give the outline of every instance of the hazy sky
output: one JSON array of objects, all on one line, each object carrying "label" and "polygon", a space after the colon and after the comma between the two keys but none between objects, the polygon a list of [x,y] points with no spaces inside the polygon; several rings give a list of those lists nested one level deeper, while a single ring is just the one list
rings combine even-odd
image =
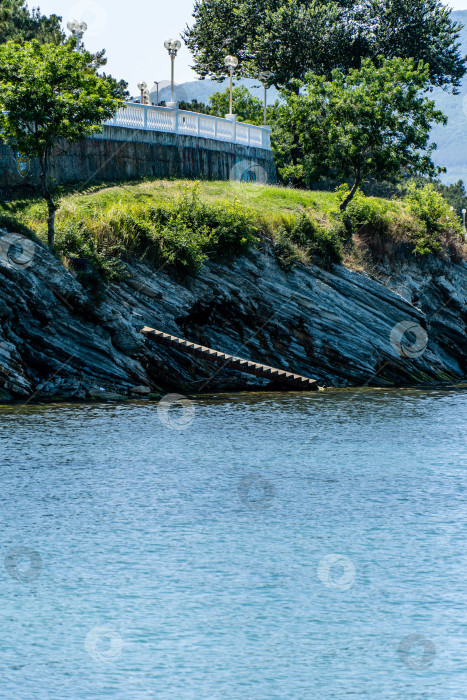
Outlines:
[{"label": "hazy sky", "polygon": [[[108,59],[107,70],[118,79],[123,78],[129,82],[132,95],[138,93],[136,83],[144,79],[151,87],[154,80],[170,79],[170,61],[163,44],[165,39],[179,36],[187,23],[192,24],[192,10],[195,0],[157,0],[150,2],[146,0],[29,0],[29,7],[38,5],[44,14],[57,14],[63,17],[64,25],[71,18],[87,21],[88,29],[84,37],[86,46],[91,52],[105,47]],[[189,68],[192,56],[183,44],[176,61],[175,81],[180,82],[195,79],[197,75]],[[467,9],[467,0],[452,0],[449,4],[454,10]]]}]

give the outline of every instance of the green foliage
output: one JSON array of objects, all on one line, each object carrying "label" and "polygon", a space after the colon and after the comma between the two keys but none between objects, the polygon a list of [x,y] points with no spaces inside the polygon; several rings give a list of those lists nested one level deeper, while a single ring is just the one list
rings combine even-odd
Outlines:
[{"label": "green foliage", "polygon": [[48,188],[47,179],[50,154],[58,138],[74,141],[101,130],[100,124],[115,112],[119,103],[112,93],[112,79],[98,77],[96,57],[86,51],[76,52],[74,40],[63,45],[41,44],[35,40],[20,45],[10,41],[0,46],[0,138],[13,147],[29,155],[38,157],[41,169],[41,193],[48,205],[49,245],[54,245],[54,219],[56,208]]},{"label": "green foliage", "polygon": [[192,99],[191,102],[181,101],[179,103],[179,110],[190,111],[195,112],[203,114],[210,114],[210,110],[208,106],[204,102],[200,102],[196,99]]},{"label": "green foliage", "polygon": [[421,225],[421,229],[415,239],[415,252],[421,255],[440,252],[444,248],[442,244],[447,232],[455,235],[461,233],[461,225],[447,202],[431,183],[421,188],[417,188],[415,183],[411,183],[405,196],[405,200],[409,208],[416,216]]},{"label": "green foliage", "polygon": [[300,259],[300,252],[297,246],[292,243],[290,239],[288,230],[284,227],[280,227],[275,234],[274,243],[274,251],[279,265],[284,271],[288,272],[294,268]]},{"label": "green foliage", "polygon": [[[78,52],[74,49],[73,42],[58,46],[51,44],[42,45],[35,41],[19,45],[10,41],[0,47],[0,106],[3,111],[0,115],[0,126],[3,140],[14,145],[20,150],[43,161],[58,138],[77,140],[101,130],[100,123],[111,117],[117,108],[119,102],[112,96],[108,81],[97,75],[93,56],[86,51]],[[29,128],[34,123],[34,129]]]},{"label": "green foliage", "polygon": [[463,220],[462,209],[467,209],[467,194],[464,183],[461,179],[455,183],[448,185],[443,184],[439,179],[431,179],[420,177],[416,177],[406,182],[400,189],[399,196],[403,196],[414,185],[418,188],[422,188],[430,183],[434,188],[454,210],[458,217],[460,222]]},{"label": "green foliage", "polygon": [[87,228],[81,223],[70,222],[57,238],[56,251],[72,262],[74,258],[79,258],[82,262],[81,266],[76,269],[76,276],[86,291],[97,301],[102,301],[105,297],[106,285],[112,282],[117,282],[125,278],[125,269],[119,260],[109,255],[105,246],[99,246]]},{"label": "green foliage", "polygon": [[[357,190],[354,197],[346,209],[345,216],[350,222],[352,232],[362,234],[370,233],[370,235],[387,234],[390,228],[390,223],[393,217],[391,207],[389,201],[377,198],[365,196],[360,190]],[[338,188],[338,193],[341,200],[345,199],[349,191],[348,187],[345,185]]]},{"label": "green foliage", "polygon": [[461,179],[455,183],[449,185],[445,185],[439,182],[433,183],[435,188],[443,197],[449,205],[453,207],[461,222],[463,218],[462,209],[467,209],[467,194],[464,183]]},{"label": "green foliage", "polygon": [[[92,248],[107,257],[130,258],[134,256],[147,261],[159,268],[165,268],[177,274],[196,274],[206,259],[225,260],[245,253],[258,242],[253,216],[247,211],[241,208],[238,202],[209,205],[201,201],[198,187],[194,186],[185,190],[177,199],[150,207],[143,203],[126,204],[122,201],[112,205],[104,212],[95,212],[94,218],[89,220],[82,231],[88,241],[93,241]],[[69,218],[74,229],[80,226],[80,218]]]},{"label": "green foliage", "polygon": [[[109,75],[104,72],[98,76],[104,79],[108,82],[110,89],[110,96],[116,99],[124,101],[131,96],[128,90],[128,83],[122,79],[118,80]],[[103,58],[99,61],[97,63],[98,66],[105,65],[108,60]]]},{"label": "green foliage", "polygon": [[[237,121],[258,125],[262,125],[264,120],[264,110],[263,101],[253,96],[247,88],[243,86],[233,87],[232,95],[233,113],[237,115]],[[223,118],[230,111],[230,90],[228,87],[225,91],[212,94],[209,98],[209,104],[207,105],[194,99],[190,102],[180,102],[178,107],[182,110],[191,111],[221,117]]]},{"label": "green foliage", "polygon": [[436,145],[427,145],[432,122],[445,122],[445,117],[422,92],[427,86],[429,66],[398,58],[390,60],[380,60],[377,68],[369,59],[363,60],[361,70],[351,70],[347,76],[338,70],[333,71],[331,82],[314,74],[308,75],[303,95],[288,90],[284,94],[286,102],[278,111],[279,115],[277,130],[284,136],[276,140],[280,145],[278,151],[279,169],[283,178],[302,185],[309,185],[323,176],[336,175],[343,179],[352,178],[353,185],[347,198],[342,201],[341,209],[345,208],[362,180],[368,177],[380,178],[397,177],[402,170],[432,174],[439,171],[431,161],[431,153]]},{"label": "green foliage", "polygon": [[[345,217],[350,226],[353,235],[365,240],[369,247],[375,249],[382,239],[395,244],[408,243],[415,254],[420,256],[431,254],[459,258],[458,249],[461,244],[461,226],[455,212],[451,211],[449,204],[431,183],[419,188],[413,180],[407,187],[407,193],[403,201],[397,203],[397,210],[391,201],[373,197],[367,197],[359,189],[345,211]],[[345,185],[339,188],[338,195],[341,200],[346,196],[349,188]]]},{"label": "green foliage", "polygon": [[360,68],[362,59],[379,56],[409,58],[426,63],[429,68],[429,83],[433,86],[451,86],[456,91],[466,71],[464,57],[460,55],[459,34],[462,27],[451,19],[450,10],[439,0],[325,0],[225,0],[196,0],[193,16],[194,25],[185,29],[184,38],[194,57],[194,67],[201,76],[219,77],[229,75],[223,61],[226,53],[237,55],[240,61],[236,74],[246,77],[256,76],[260,71],[269,70],[274,74],[274,84],[278,87],[290,87],[293,79],[303,79],[309,71],[331,77],[332,70],[338,68],[345,72],[352,68]]},{"label": "green foliage", "polygon": [[62,43],[65,37],[60,27],[60,17],[54,15],[47,17],[41,14],[39,8],[35,8],[29,11],[25,0],[2,0],[0,8],[0,44],[4,43],[10,40],[20,43],[36,39],[42,43]]},{"label": "green foliage", "polygon": [[[242,204],[233,199],[232,184],[225,181],[200,181],[194,188],[191,181],[148,179],[142,182],[119,185],[86,185],[80,193],[74,188],[63,188],[57,217],[58,243],[62,252],[68,254],[61,242],[62,233],[77,227],[86,241],[90,238],[103,261],[141,259],[147,261],[155,268],[178,274],[196,273],[206,258],[220,261],[242,254],[255,245],[260,234],[273,241],[277,258],[284,269],[312,260],[319,265],[332,265],[344,254],[351,265],[353,252],[363,251],[363,261],[381,259],[385,256],[410,255],[415,249],[425,225],[407,203],[400,199],[384,200],[357,192],[344,215],[339,212],[339,204],[349,191],[345,185],[339,193],[303,190],[274,186],[258,186],[244,182],[240,191]],[[6,225],[6,229],[20,231],[19,225],[26,226],[44,240],[46,229],[44,218],[45,204],[37,197],[0,203],[0,213],[16,224]],[[441,257],[459,261],[465,255],[458,232],[441,217],[444,228],[439,237],[443,249],[435,253]],[[68,251],[69,255],[86,256],[78,251]],[[310,221],[298,221],[303,213]]]},{"label": "green foliage", "polygon": [[196,273],[207,258],[206,250],[211,238],[211,233],[206,226],[199,228],[192,227],[177,207],[160,207],[145,211],[136,206],[130,209],[121,206],[109,211],[107,222],[113,250],[120,249],[121,254],[129,258],[136,256],[151,263],[158,268],[167,268],[175,272]]},{"label": "green foliage", "polygon": [[289,260],[293,259],[295,247],[305,252],[306,257],[326,269],[330,269],[333,265],[341,262],[343,257],[342,252],[342,241],[336,228],[325,228],[304,213],[295,219],[291,227],[281,227],[278,237],[279,247],[279,258],[283,264]]},{"label": "green foliage", "polygon": [[[263,124],[264,118],[264,111],[263,103],[260,99],[253,96],[246,87],[243,86],[233,87],[232,96],[233,113],[237,115],[237,121],[259,125]],[[228,87],[225,91],[215,93],[209,97],[210,113],[215,116],[224,117],[230,110],[230,90]]]}]

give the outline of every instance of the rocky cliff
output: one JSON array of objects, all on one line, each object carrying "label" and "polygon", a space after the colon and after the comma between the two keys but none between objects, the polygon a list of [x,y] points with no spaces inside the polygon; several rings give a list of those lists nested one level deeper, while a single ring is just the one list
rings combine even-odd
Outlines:
[{"label": "rocky cliff", "polygon": [[448,264],[433,258],[417,262],[411,257],[378,270],[378,279],[336,265],[330,272],[314,267],[299,266],[288,272],[281,269],[268,242],[249,256],[224,265],[208,262],[198,277],[176,281],[163,270],[156,271],[139,262],[128,266],[128,279],[109,288],[106,301],[98,304],[85,294],[75,275],[38,242],[21,246],[21,239],[0,231],[0,389],[2,400],[38,400],[54,398],[109,398],[119,395],[143,395],[152,391],[177,391],[186,393],[268,387],[268,380],[216,368],[202,360],[152,343],[139,332],[146,325],[216,349],[318,379],[321,386],[402,385],[461,381],[466,376],[467,264]]}]

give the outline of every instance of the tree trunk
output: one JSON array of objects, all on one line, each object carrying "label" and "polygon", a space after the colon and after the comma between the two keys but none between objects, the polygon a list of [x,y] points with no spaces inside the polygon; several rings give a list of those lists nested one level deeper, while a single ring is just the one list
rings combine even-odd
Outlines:
[{"label": "tree trunk", "polygon": [[48,228],[48,244],[51,249],[54,245],[55,237],[55,215],[57,208],[50,193],[47,182],[48,168],[48,155],[46,152],[40,160],[41,169],[40,182],[41,193],[47,204],[48,210],[47,224]]},{"label": "tree trunk", "polygon": [[358,174],[357,172],[355,181],[350,191],[346,197],[343,201],[340,206],[340,211],[344,211],[349,203],[352,199],[356,192],[361,181],[361,176],[359,172]]}]

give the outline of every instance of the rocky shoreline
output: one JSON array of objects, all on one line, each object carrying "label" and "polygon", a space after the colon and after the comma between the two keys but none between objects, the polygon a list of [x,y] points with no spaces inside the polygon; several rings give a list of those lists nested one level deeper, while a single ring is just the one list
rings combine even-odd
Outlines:
[{"label": "rocky shoreline", "polygon": [[218,350],[317,379],[323,387],[422,385],[459,382],[466,378],[467,356],[467,264],[449,264],[433,257],[417,260],[411,256],[378,267],[377,278],[337,265],[330,271],[300,265],[288,272],[281,269],[270,243],[264,240],[259,250],[227,264],[206,263],[198,277],[179,280],[139,262],[127,266],[127,279],[109,287],[105,301],[97,304],[83,289],[75,276],[41,244],[29,242],[22,248],[19,237],[0,230],[0,401],[93,400],[156,396],[172,391],[186,394],[275,388],[269,380],[226,369],[220,371],[201,359],[151,343],[139,333],[145,325]]}]

